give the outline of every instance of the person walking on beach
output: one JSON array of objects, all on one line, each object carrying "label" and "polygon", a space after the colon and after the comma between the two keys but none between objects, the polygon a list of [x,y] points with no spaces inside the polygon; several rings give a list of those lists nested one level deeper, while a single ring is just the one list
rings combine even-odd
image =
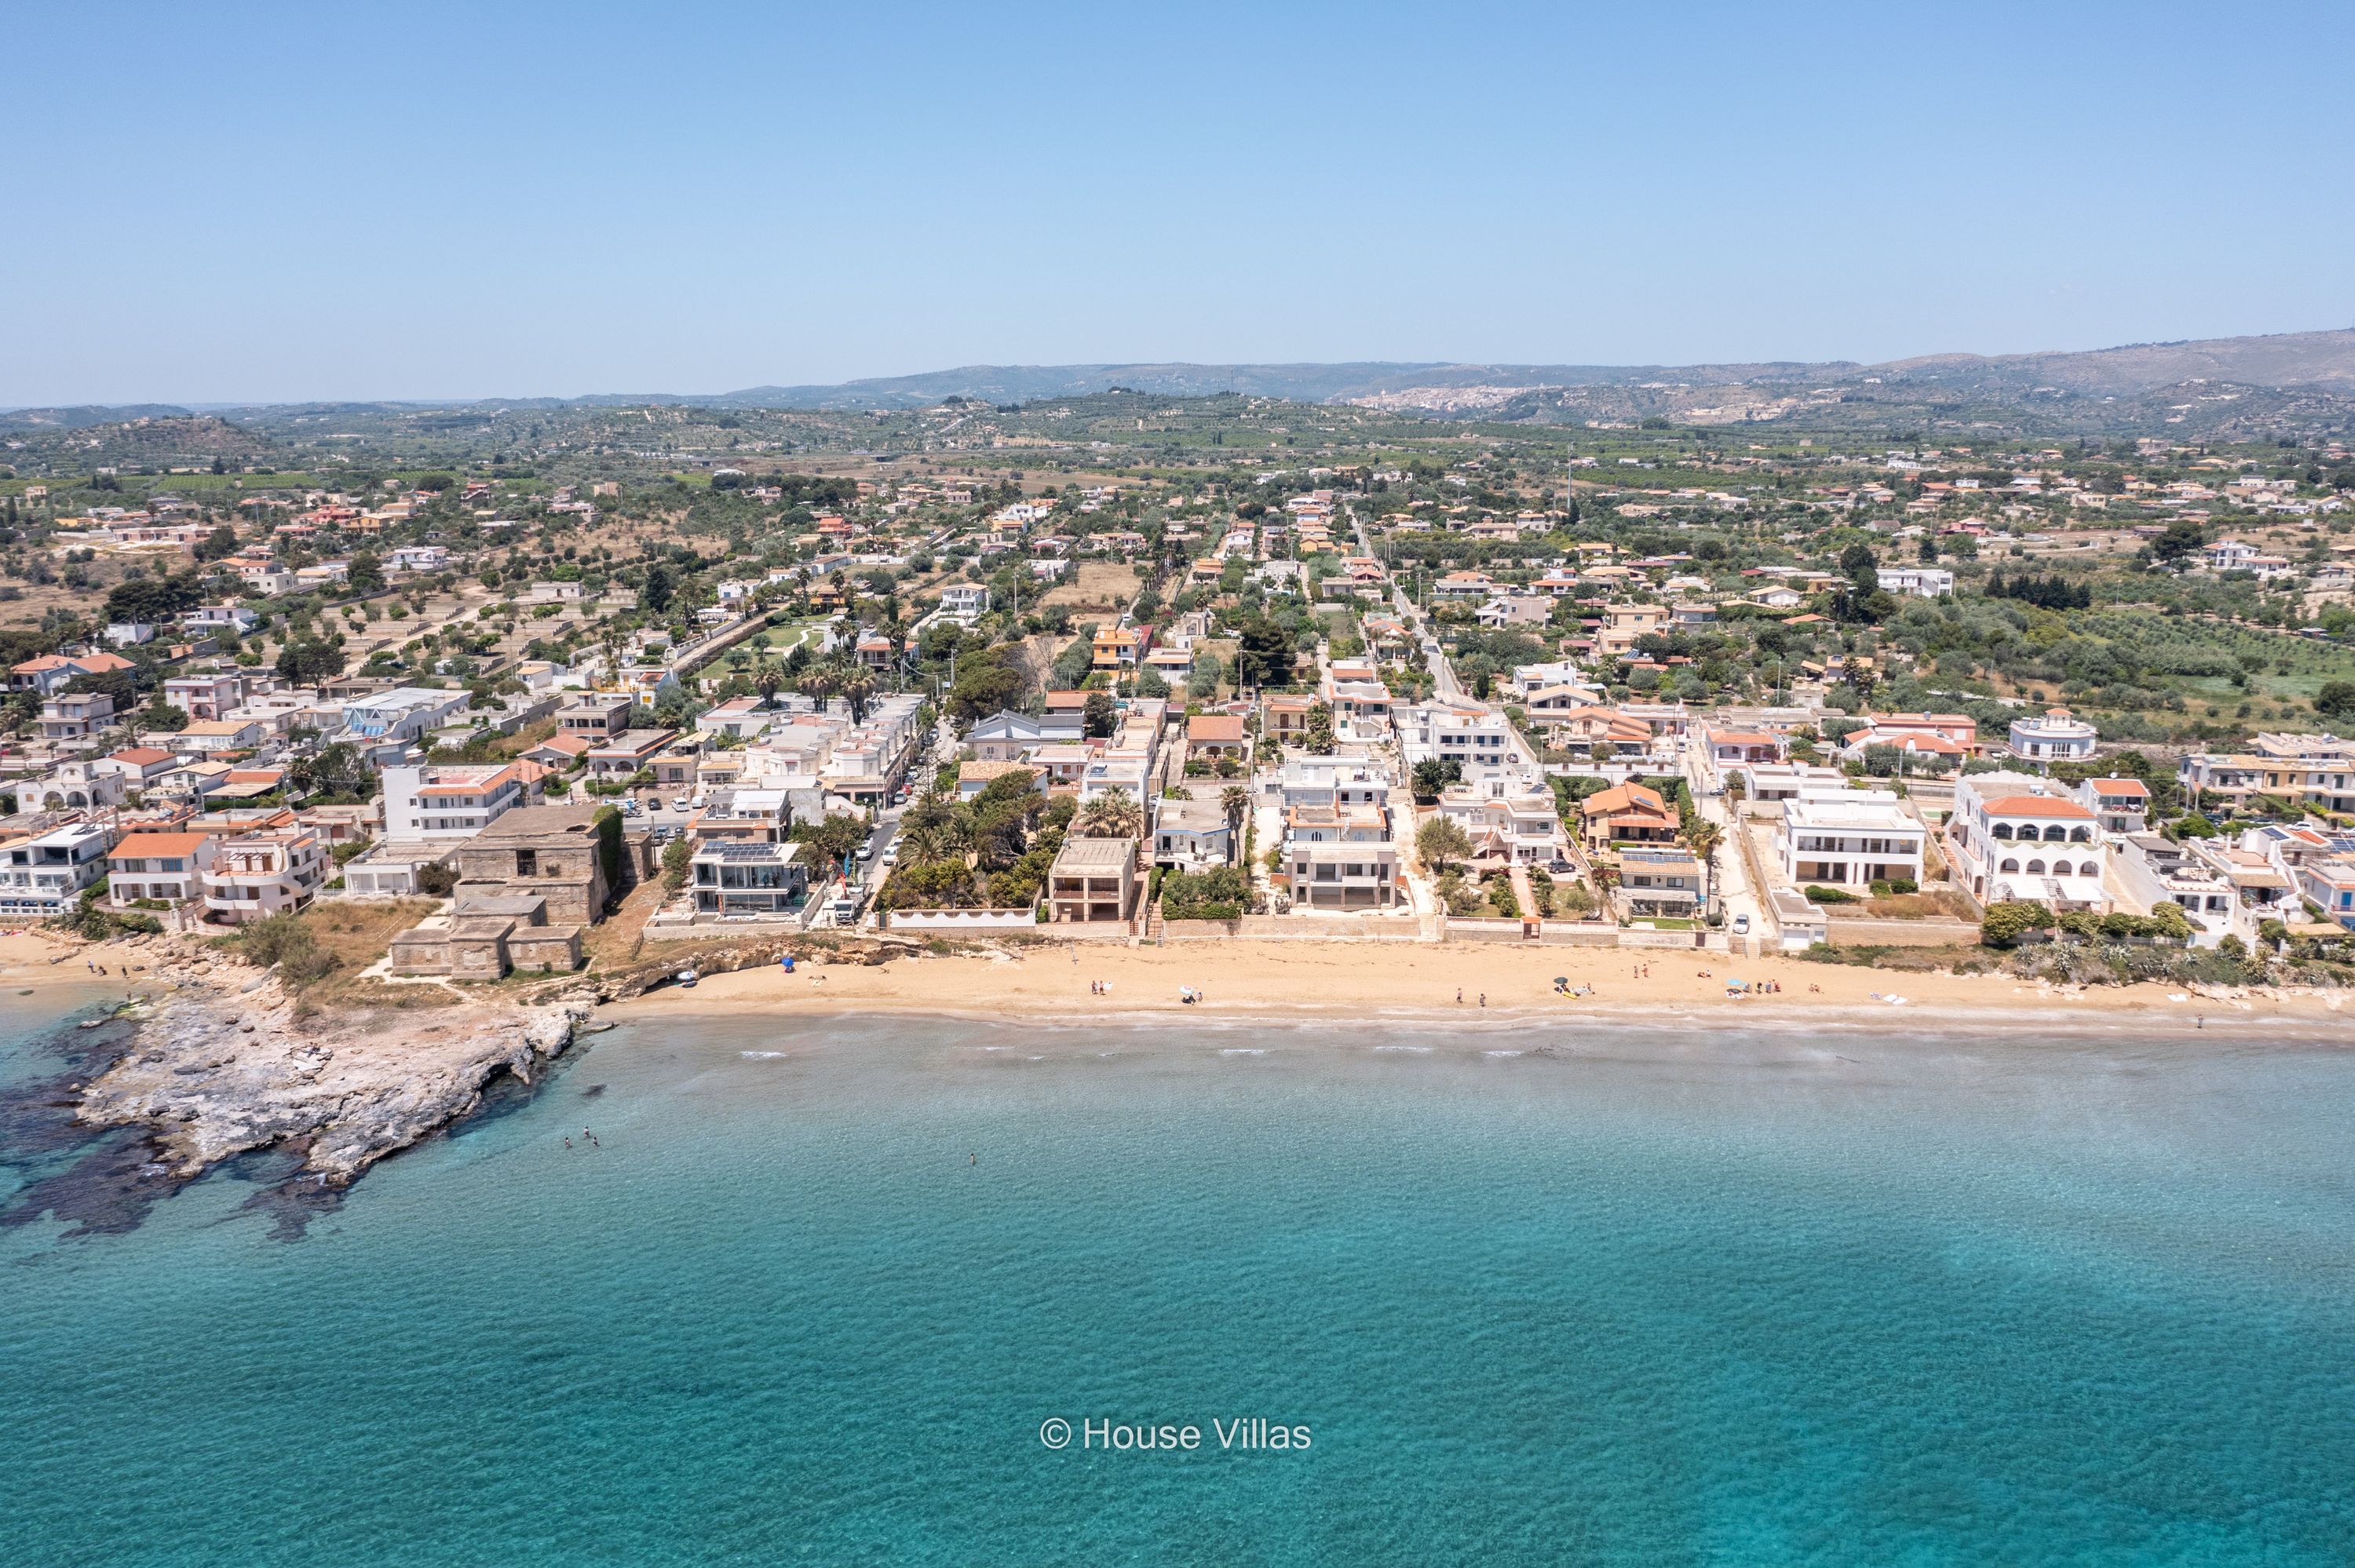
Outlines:
[{"label": "person walking on beach", "polygon": [[1455,999],[1455,1002],[1459,1005],[1464,1001],[1462,987],[1458,987],[1456,991]]},{"label": "person walking on beach", "polygon": [[1485,1009],[1486,1003],[1486,998],[1485,991],[1479,993],[1478,1001],[1479,1007]]}]

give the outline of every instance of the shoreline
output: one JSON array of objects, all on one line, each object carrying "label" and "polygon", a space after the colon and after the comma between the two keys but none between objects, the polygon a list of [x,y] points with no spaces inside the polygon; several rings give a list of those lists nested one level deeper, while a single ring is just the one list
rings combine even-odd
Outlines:
[{"label": "shoreline", "polygon": [[[70,1086],[71,1120],[92,1132],[135,1128],[148,1152],[133,1181],[143,1202],[250,1150],[277,1149],[294,1163],[281,1190],[304,1196],[342,1191],[379,1160],[467,1118],[497,1078],[532,1082],[582,1036],[619,1026],[767,1019],[810,1022],[864,1016],[1080,1031],[1283,1031],[1330,1050],[1364,1033],[1457,1032],[1467,1048],[1508,1055],[1593,1043],[1545,1038],[1553,1031],[1611,1031],[1645,1055],[1699,1036],[1788,1041],[1890,1033],[2118,1043],[2123,1037],[2234,1048],[2265,1030],[2282,1045],[2355,1045],[2341,1012],[2355,1012],[2355,992],[2054,985],[2009,975],[1889,971],[1778,958],[1735,960],[1710,952],[1328,942],[1138,947],[1090,943],[954,951],[812,950],[789,975],[775,962],[709,973],[692,989],[659,982],[647,964],[602,983],[584,974],[527,997],[489,991],[457,1006],[400,1013],[303,1010],[271,974],[188,945],[146,938],[131,947],[55,944],[30,934],[0,938],[0,986],[137,993],[120,1016],[133,1034],[101,1069]],[[1780,990],[1729,995],[1732,981],[1778,983]],[[91,1181],[121,1184],[121,1172],[91,1171]],[[104,977],[72,960],[106,962]]]},{"label": "shoreline", "polygon": [[[1615,950],[1428,947],[1409,950],[1339,942],[1222,948],[1079,947],[997,954],[910,954],[880,965],[803,959],[790,975],[775,965],[704,975],[692,989],[667,984],[600,1008],[613,1022],[755,1014],[810,1018],[870,1013],[967,1021],[1146,1027],[1175,1021],[1383,1026],[1607,1022],[1624,1026],[1779,1030],[1810,1027],[2002,1028],[2046,1033],[2094,1028],[2198,1036],[2222,1029],[2230,1039],[2259,1021],[2287,1025],[2333,1024],[2355,1010],[2355,993],[2133,985],[2066,988],[2009,975],[1886,971],[1778,958],[1727,961],[1722,955],[1671,950],[1649,958]],[[1728,980],[1778,982],[1777,992],[1727,995]],[[1555,977],[1592,990],[1584,999],[1556,994]],[[1199,1003],[1181,1002],[1178,991],[1190,985],[1205,993]]]},{"label": "shoreline", "polygon": [[150,973],[139,1002],[119,1015],[134,1029],[117,1058],[76,1089],[75,1120],[90,1128],[136,1127],[152,1140],[155,1160],[176,1181],[190,1181],[234,1155],[275,1147],[297,1157],[301,1172],[334,1186],[346,1185],[379,1160],[466,1118],[496,1078],[510,1074],[527,1082],[571,1044],[589,1011],[579,1003],[528,1007],[511,998],[486,998],[478,1005],[409,1014],[324,1012],[305,1016],[274,975],[227,959],[193,957],[166,978]]}]

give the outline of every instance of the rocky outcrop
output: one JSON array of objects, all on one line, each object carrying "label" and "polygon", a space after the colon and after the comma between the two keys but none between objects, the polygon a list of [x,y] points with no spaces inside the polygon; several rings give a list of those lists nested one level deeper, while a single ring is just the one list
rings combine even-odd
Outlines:
[{"label": "rocky outcrop", "polygon": [[569,1046],[588,1011],[578,1004],[530,1007],[484,999],[459,1006],[361,1014],[323,1012],[298,1018],[294,1002],[273,978],[255,987],[253,970],[235,964],[201,963],[178,972],[176,986],[149,1005],[134,1047],[82,1090],[77,1118],[92,1125],[138,1125],[152,1130],[161,1160],[184,1180],[229,1157],[273,1145],[301,1154],[305,1169],[336,1184],[348,1182],[374,1162],[469,1113],[502,1073],[528,1079]]}]

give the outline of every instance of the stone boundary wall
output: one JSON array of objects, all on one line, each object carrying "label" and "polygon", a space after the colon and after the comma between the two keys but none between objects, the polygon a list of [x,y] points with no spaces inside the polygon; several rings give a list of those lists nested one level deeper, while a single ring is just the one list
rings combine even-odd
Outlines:
[{"label": "stone boundary wall", "polygon": [[1979,927],[1966,922],[1936,919],[1902,920],[1833,917],[1828,924],[1828,939],[1832,946],[1939,946],[1978,943]]},{"label": "stone boundary wall", "polygon": [[975,931],[1043,930],[1031,908],[997,908],[898,909],[886,912],[880,918],[881,928],[895,931]]},{"label": "stone boundary wall", "polygon": [[1247,939],[1253,940],[1384,941],[1419,941],[1421,923],[1392,918],[1378,922],[1350,918],[1285,916],[1245,916],[1232,921],[1201,920],[1168,920],[1162,923],[1161,937],[1165,940]]}]

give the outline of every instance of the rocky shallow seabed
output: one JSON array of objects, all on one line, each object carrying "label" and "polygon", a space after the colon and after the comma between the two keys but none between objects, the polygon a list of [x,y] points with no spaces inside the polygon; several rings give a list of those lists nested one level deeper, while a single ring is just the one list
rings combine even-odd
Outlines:
[{"label": "rocky shallow seabed", "polygon": [[260,978],[242,964],[200,959],[175,971],[172,989],[133,1011],[140,1027],[126,1052],[81,1088],[75,1118],[90,1127],[144,1127],[155,1138],[155,1158],[183,1181],[236,1155],[272,1147],[299,1158],[302,1169],[333,1184],[347,1183],[376,1161],[470,1113],[492,1082],[508,1073],[527,1082],[569,1047],[590,1012],[585,1001],[535,1006],[486,999],[458,1008],[371,1013],[320,1011],[297,1018],[295,1001],[273,976]]}]

